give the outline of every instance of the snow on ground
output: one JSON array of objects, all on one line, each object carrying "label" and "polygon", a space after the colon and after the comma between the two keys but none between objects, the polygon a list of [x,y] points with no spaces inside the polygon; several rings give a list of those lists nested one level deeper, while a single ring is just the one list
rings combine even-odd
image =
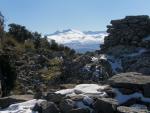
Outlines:
[{"label": "snow on ground", "polygon": [[118,73],[118,69],[122,70],[123,69],[121,60],[113,57],[114,56],[111,56],[103,54],[104,55],[101,55],[100,59],[104,59],[108,61],[110,64],[114,73],[117,74]]},{"label": "snow on ground", "polygon": [[[92,108],[90,107],[91,105],[94,101],[90,96],[91,95],[95,96],[96,95],[100,96],[101,97],[105,97],[106,95],[106,94],[103,90],[108,87],[107,85],[103,85],[93,84],[80,84],[75,87],[71,89],[68,89],[60,90],[54,93],[61,94],[68,96],[75,96],[79,95],[83,96],[83,100],[81,101],[75,101],[78,108],[88,108],[91,112],[92,113]],[[29,101],[20,103],[10,105],[8,108],[1,110],[0,109],[0,113],[38,113],[31,110],[35,105],[39,103],[45,100],[38,100],[34,99]],[[113,89],[116,94],[116,95],[115,99],[118,100],[119,104],[121,104],[133,98],[137,98],[141,99],[141,101],[150,103],[150,98],[147,98],[142,95],[142,94],[137,92],[129,95],[125,95],[120,92],[117,88],[113,88]],[[137,109],[144,109],[146,106],[136,104],[131,106]]]},{"label": "snow on ground", "polygon": [[102,86],[95,84],[79,84],[81,85],[77,85],[75,88],[69,89],[61,90],[54,92],[57,93],[62,94],[68,96],[83,95],[84,96],[92,94],[94,95],[105,96],[106,94],[107,93],[100,91],[106,88],[108,86]]},{"label": "snow on ground", "polygon": [[61,94],[72,97],[72,96],[76,96],[79,95],[83,96],[83,100],[79,101],[76,101],[76,106],[79,108],[88,108],[90,111],[92,113],[93,109],[92,111],[92,108],[90,108],[90,104],[91,106],[94,101],[90,96],[90,95],[94,96],[95,94],[95,96],[104,97],[106,96],[106,93],[101,90],[103,90],[107,87],[106,85],[100,86],[102,85],[94,84],[80,84],[75,87],[71,89],[61,90],[54,93],[56,93]]},{"label": "snow on ground", "polygon": [[98,62],[99,59],[96,57],[92,57],[91,60],[93,62]]},{"label": "snow on ground", "polygon": [[150,98],[147,98],[142,95],[142,94],[137,92],[129,95],[125,95],[120,92],[117,88],[114,88],[114,92],[115,91],[117,95],[116,95],[115,99],[118,100],[119,104],[122,104],[129,100],[133,98],[137,98],[142,100],[141,101],[150,103]]},{"label": "snow on ground", "polygon": [[36,104],[41,102],[45,100],[38,100],[34,99],[26,102],[24,102],[10,105],[8,108],[1,110],[0,109],[0,113],[38,113],[31,110],[35,105]]}]

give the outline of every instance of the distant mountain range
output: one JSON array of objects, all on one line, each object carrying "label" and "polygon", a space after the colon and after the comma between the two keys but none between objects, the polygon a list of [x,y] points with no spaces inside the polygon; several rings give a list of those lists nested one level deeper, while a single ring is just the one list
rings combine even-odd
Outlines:
[{"label": "distant mountain range", "polygon": [[103,44],[104,42],[104,37],[108,35],[107,34],[105,31],[88,31],[82,32],[78,30],[70,29],[66,29],[68,30],[58,31],[54,32],[53,34],[49,34],[48,37],[49,42],[51,40],[55,40],[57,43],[66,45],[67,46],[74,49],[78,52],[83,53],[87,51],[92,51],[99,50],[100,48],[100,44]]}]

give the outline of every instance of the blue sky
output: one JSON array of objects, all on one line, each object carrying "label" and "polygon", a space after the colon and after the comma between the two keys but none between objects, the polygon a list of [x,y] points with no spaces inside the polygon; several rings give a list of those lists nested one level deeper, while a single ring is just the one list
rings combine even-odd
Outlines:
[{"label": "blue sky", "polygon": [[0,10],[3,14],[5,16],[6,24],[11,23],[17,23],[25,26],[29,29],[33,31],[37,31],[43,34],[48,34],[58,30],[69,29],[67,28],[77,29],[82,31],[91,30],[96,31],[103,30],[101,31],[106,30],[106,25],[108,25],[112,19],[117,19],[125,17],[127,15],[150,15],[150,0],[0,0]]}]

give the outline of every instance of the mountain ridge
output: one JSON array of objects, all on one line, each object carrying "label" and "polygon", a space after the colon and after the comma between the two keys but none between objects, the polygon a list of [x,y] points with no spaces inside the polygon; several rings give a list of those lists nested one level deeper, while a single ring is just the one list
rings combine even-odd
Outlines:
[{"label": "mountain ridge", "polygon": [[76,50],[77,52],[81,52],[92,51],[99,49],[101,43],[102,45],[104,41],[104,37],[108,35],[107,34],[105,31],[83,31],[83,32],[78,30],[72,29],[66,29],[68,30],[57,31],[49,35],[47,35],[49,41],[54,40],[58,43],[61,44],[62,44]]}]

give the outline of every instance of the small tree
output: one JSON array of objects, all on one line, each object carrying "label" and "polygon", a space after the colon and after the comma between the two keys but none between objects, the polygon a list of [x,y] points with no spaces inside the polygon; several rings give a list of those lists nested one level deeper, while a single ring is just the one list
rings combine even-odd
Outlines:
[{"label": "small tree", "polygon": [[46,35],[45,37],[40,39],[40,42],[41,48],[50,49],[50,43],[48,41]]},{"label": "small tree", "polygon": [[41,42],[40,44],[41,38],[41,34],[37,33],[39,32],[34,32],[33,34],[34,40],[34,44],[36,49],[40,48],[41,46]]},{"label": "small tree", "polygon": [[51,40],[50,45],[52,50],[58,50],[58,45],[55,40]]},{"label": "small tree", "polygon": [[9,32],[8,33],[14,37],[17,41],[22,42],[23,42],[28,39],[33,39],[34,38],[31,32],[26,29],[25,26],[23,26],[16,24],[12,23],[14,24],[9,24]]}]

